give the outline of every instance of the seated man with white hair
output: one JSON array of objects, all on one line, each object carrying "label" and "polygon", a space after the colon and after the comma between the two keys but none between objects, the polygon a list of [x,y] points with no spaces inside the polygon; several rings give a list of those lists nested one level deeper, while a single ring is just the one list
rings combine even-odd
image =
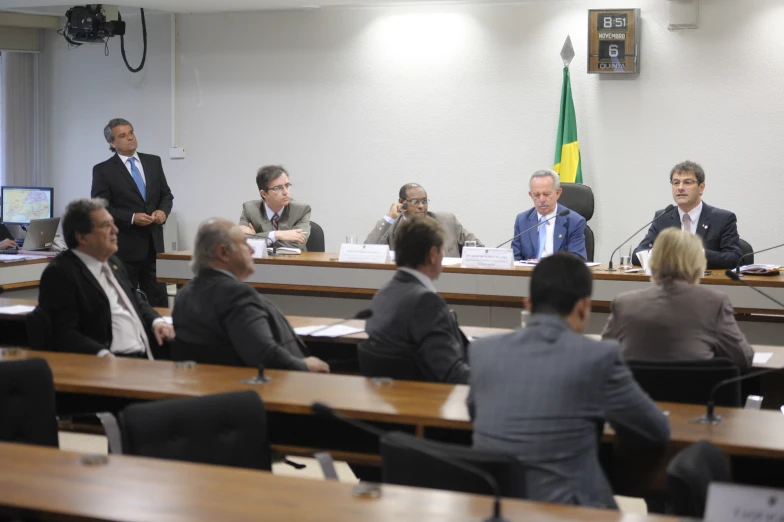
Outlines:
[{"label": "seated man with white hair", "polygon": [[171,354],[174,360],[192,360],[202,363],[236,366],[263,366],[267,368],[329,373],[329,365],[318,358],[306,356],[309,352],[305,344],[296,334],[281,311],[252,287],[243,281],[255,271],[252,251],[240,227],[227,220],[214,218],[201,223],[196,235],[191,268],[196,276],[177,294],[172,318],[178,334]]},{"label": "seated man with white hair", "polygon": [[540,259],[560,251],[568,251],[587,261],[584,231],[586,224],[585,218],[573,211],[564,216],[558,216],[566,207],[557,203],[562,192],[559,174],[551,170],[540,170],[532,174],[529,179],[529,195],[533,201],[534,207],[517,215],[514,227],[514,236],[524,233],[512,241],[512,247],[516,260],[527,260]]}]

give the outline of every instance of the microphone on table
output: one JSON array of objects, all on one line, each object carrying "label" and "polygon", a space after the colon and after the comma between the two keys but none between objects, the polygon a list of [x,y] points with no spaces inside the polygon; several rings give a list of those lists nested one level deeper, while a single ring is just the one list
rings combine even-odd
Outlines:
[{"label": "microphone on table", "polygon": [[739,275],[732,269],[728,269],[725,271],[725,275],[734,281],[740,282],[742,284],[748,287],[762,295],[771,301],[784,308],[784,304],[771,296],[767,293],[752,285],[746,281],[741,279]]},{"label": "microphone on table", "polygon": [[621,243],[612,253],[609,262],[607,271],[617,271],[613,267],[613,258],[615,253],[619,251],[621,247],[629,241],[646,227],[650,225],[665,215],[677,208],[677,205],[669,204],[662,213],[657,216],[652,220],[641,227],[628,238]]},{"label": "microphone on table", "polygon": [[715,405],[714,400],[716,392],[725,385],[737,382],[781,370],[780,368],[771,368],[757,372],[750,373],[736,377],[726,379],[721,381],[714,386],[711,391],[706,406],[706,414],[689,421],[691,423],[716,425],[721,423],[721,416],[714,413]]},{"label": "microphone on table", "polygon": [[784,244],[771,247],[761,250],[745,254],[740,257],[735,268],[735,272],[738,273],[742,264],[742,260],[747,257],[760,253],[766,252],[784,246]]},{"label": "microphone on table", "polygon": [[346,323],[352,320],[362,320],[370,318],[373,314],[372,309],[363,309],[356,313],[353,317],[346,319],[342,319],[333,323],[326,325],[322,326],[311,332],[305,335],[308,336],[313,336],[315,334],[335,326],[341,325]]},{"label": "microphone on table", "polygon": [[544,223],[540,222],[529,228],[521,232],[510,239],[498,245],[496,248],[500,248],[506,244],[518,238],[524,234],[557,217],[561,217],[566,216],[570,214],[570,209],[564,209],[555,215],[547,219]]},{"label": "microphone on table", "polygon": [[[480,478],[488,484],[493,492],[494,500],[492,516],[483,522],[509,522],[501,515],[501,495],[498,483],[492,474],[473,465],[449,458],[437,452],[420,447],[407,444],[406,438],[401,438],[394,441],[399,444],[405,445],[410,449],[423,454],[429,457],[468,472]],[[343,422],[378,437],[383,437],[387,432],[363,421],[347,417],[338,413],[333,408],[323,403],[315,402],[311,404],[311,409],[315,415],[323,419],[335,420]]]}]

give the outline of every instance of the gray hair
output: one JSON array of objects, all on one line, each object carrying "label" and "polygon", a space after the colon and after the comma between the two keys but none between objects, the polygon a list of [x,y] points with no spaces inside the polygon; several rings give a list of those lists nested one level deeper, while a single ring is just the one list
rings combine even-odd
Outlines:
[{"label": "gray hair", "polygon": [[[107,142],[111,144],[112,141],[114,141],[113,128],[122,125],[126,125],[130,126],[133,131],[133,125],[128,121],[122,118],[114,118],[105,126],[104,131],[104,136]],[[110,146],[110,151],[115,152],[114,148]]]},{"label": "gray hair", "polygon": [[229,250],[234,252],[235,246],[229,235],[229,227],[226,227],[227,222],[233,226],[229,221],[219,218],[210,218],[199,225],[195,239],[192,260],[190,266],[193,273],[197,275],[202,270],[210,267],[215,260],[216,249],[222,245],[226,245]]},{"label": "gray hair", "polygon": [[553,170],[548,169],[537,171],[532,174],[529,179],[529,189],[534,178],[545,177],[552,177],[554,184],[554,189],[557,190],[560,188],[560,177],[558,173]]},{"label": "gray hair", "polygon": [[88,234],[93,231],[94,225],[91,214],[94,211],[108,208],[108,200],[101,198],[82,198],[71,201],[66,207],[64,215],[62,219],[62,230],[64,239],[69,249],[73,249],[79,246],[78,240],[76,236],[77,233]]}]

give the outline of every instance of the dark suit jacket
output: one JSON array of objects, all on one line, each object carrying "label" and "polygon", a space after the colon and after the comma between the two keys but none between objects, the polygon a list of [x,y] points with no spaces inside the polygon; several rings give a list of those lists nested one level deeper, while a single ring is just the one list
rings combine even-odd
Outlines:
[{"label": "dark suit jacket", "polygon": [[146,259],[151,236],[157,253],[164,252],[163,226],[155,223],[148,226],[131,225],[133,213],[142,212],[150,215],[156,210],[161,210],[168,216],[172,211],[173,196],[167,183],[159,156],[138,153],[143,168],[146,181],[146,203],[130,173],[117,154],[106,161],[94,166],[91,197],[100,197],[108,200],[110,211],[118,228],[118,256],[125,261],[137,261]]},{"label": "dark suit jacket", "polygon": [[[243,226],[252,225],[256,233],[249,237],[267,239],[274,226],[268,217],[262,200],[252,200],[244,203],[238,225]],[[279,230],[291,230],[300,229],[307,237],[310,233],[310,225],[311,207],[306,204],[302,204],[291,201],[280,214]],[[304,252],[306,248],[306,243],[300,243],[278,240],[275,247],[283,247],[298,248]]]},{"label": "dark suit jacket", "polygon": [[[572,210],[569,215],[556,217],[554,221],[553,252],[567,251],[579,256],[584,260],[587,260],[584,231],[587,220]],[[516,260],[537,259],[539,251],[539,228],[534,228],[525,234],[513,240],[512,247]],[[533,207],[527,211],[518,214],[515,221],[514,234],[516,236],[525,230],[536,225],[539,220],[539,214]],[[557,211],[559,212],[568,207],[558,204]]]},{"label": "dark suit jacket", "polygon": [[205,269],[183,287],[176,296],[173,317],[176,339],[172,354],[174,360],[192,360],[203,363],[255,367],[261,364],[267,368],[308,371],[303,358],[308,351],[304,343],[295,333],[285,317],[275,305],[263,297],[252,287],[223,272],[211,269]]},{"label": "dark suit jacket", "polygon": [[595,341],[573,331],[560,317],[535,313],[525,327],[509,334],[478,339],[469,346],[471,373],[468,403],[473,419],[475,447],[515,453],[527,467],[526,480],[532,500],[559,503],[614,507],[613,493],[598,460],[598,444],[604,421],[608,421],[621,439],[654,447],[663,446],[669,440],[669,424],[667,418],[641,389],[622,360],[618,343]]},{"label": "dark suit jacket", "polygon": [[373,314],[366,322],[366,331],[372,340],[393,351],[390,356],[397,354],[404,358],[413,358],[429,381],[464,384],[468,382],[469,368],[465,360],[465,343],[457,323],[444,300],[440,295],[429,290],[414,276],[403,271],[397,271],[391,281],[375,294],[371,307]]},{"label": "dark suit jacket", "polygon": [[[49,316],[52,324],[55,346],[58,351],[96,354],[102,350],[110,348],[112,341],[112,326],[110,305],[107,296],[96,279],[81,260],[71,250],[59,254],[46,268],[41,277],[39,293],[39,305]],[[117,257],[113,256],[108,260],[117,280],[134,306],[137,314],[146,328],[151,348],[156,344],[150,332],[153,320],[161,316],[138,293],[133,291],[123,264]]]},{"label": "dark suit jacket", "polygon": [[728,296],[700,285],[691,285],[684,281],[667,280],[643,290],[623,293],[613,299],[610,315],[602,333],[602,337],[619,340],[623,348],[623,354],[626,359],[668,361],[710,359],[715,356],[730,358],[743,372],[752,368],[753,350],[740,330],[734,316],[734,312]]},{"label": "dark suit jacket", "polygon": [[[447,212],[427,212],[428,216],[438,221],[443,227],[445,234],[444,244],[446,257],[460,257],[462,248],[466,241],[476,241],[479,247],[485,246],[475,235],[464,228],[454,214]],[[397,227],[403,222],[402,214],[390,224],[384,219],[379,220],[363,242],[367,244],[376,244],[387,245],[394,251],[395,240]]]},{"label": "dark suit jacket", "polygon": [[[725,268],[734,268],[742,255],[737,228],[737,220],[734,213],[711,206],[703,202],[703,207],[697,227],[697,234],[702,238],[707,262],[707,268],[712,269]],[[655,219],[651,225],[645,237],[634,251],[632,258],[633,263],[639,267],[640,263],[637,257],[637,252],[648,250],[653,247],[656,238],[661,230],[670,227],[681,228],[680,214],[677,209],[660,219]],[[654,216],[660,216],[665,210],[658,210]]]}]

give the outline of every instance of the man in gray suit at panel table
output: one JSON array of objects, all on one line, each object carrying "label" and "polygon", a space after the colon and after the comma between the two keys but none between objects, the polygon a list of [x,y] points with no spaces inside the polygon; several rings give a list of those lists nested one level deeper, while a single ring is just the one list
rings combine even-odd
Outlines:
[{"label": "man in gray suit at panel table", "polygon": [[239,222],[240,229],[245,233],[261,239],[267,239],[269,246],[297,248],[305,252],[307,237],[310,233],[310,224],[311,208],[308,204],[294,203],[291,198],[291,186],[288,174],[281,165],[267,165],[257,171],[256,182],[262,199],[244,202]]},{"label": "man in gray suit at panel table", "polygon": [[243,281],[255,271],[251,248],[239,226],[222,219],[210,219],[200,225],[195,239],[192,268],[196,275],[177,295],[173,312],[173,323],[182,327],[182,332],[178,332],[172,352],[173,360],[194,360],[201,363],[235,366],[264,366],[268,368],[329,373],[329,365],[315,357],[306,357],[308,350],[304,343],[295,333],[285,317],[276,306]]},{"label": "man in gray suit at panel table", "polygon": [[401,187],[398,201],[391,206],[389,212],[380,220],[376,224],[365,240],[364,244],[376,244],[389,245],[391,249],[394,249],[396,231],[400,224],[411,217],[419,215],[426,215],[436,220],[442,225],[445,235],[445,249],[444,256],[449,257],[460,257],[460,250],[467,241],[476,241],[478,246],[485,246],[475,235],[464,229],[454,214],[447,212],[428,212],[428,206],[430,201],[424,188],[415,183],[409,183]]},{"label": "man in gray suit at panel table", "polygon": [[611,489],[598,460],[599,434],[605,420],[611,424],[620,440],[654,448],[662,446],[669,440],[669,424],[667,418],[641,389],[624,363],[617,343],[591,340],[581,335],[588,321],[591,305],[592,276],[584,261],[569,253],[559,252],[540,261],[532,273],[530,284],[530,304],[532,315],[526,327],[509,334],[476,340],[468,347],[471,373],[468,403],[473,420],[474,447],[512,452],[527,466],[526,478],[531,500],[602,507],[617,507]]}]

